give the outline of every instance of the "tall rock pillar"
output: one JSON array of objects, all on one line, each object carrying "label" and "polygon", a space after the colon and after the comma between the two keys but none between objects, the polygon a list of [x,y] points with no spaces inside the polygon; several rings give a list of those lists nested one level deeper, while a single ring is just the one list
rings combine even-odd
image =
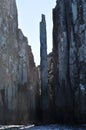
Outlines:
[{"label": "tall rock pillar", "polygon": [[42,14],[42,21],[40,23],[40,51],[41,63],[40,61],[41,69],[41,98],[42,102],[41,100],[42,105],[41,103],[42,111],[42,117],[43,121],[48,119],[49,113],[49,92],[48,77],[48,70],[47,55],[47,43],[46,38],[47,40],[46,35],[46,26],[45,15]]}]

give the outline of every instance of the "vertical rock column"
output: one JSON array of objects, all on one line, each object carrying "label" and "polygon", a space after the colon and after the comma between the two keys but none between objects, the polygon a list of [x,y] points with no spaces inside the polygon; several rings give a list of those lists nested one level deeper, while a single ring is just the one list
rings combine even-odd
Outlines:
[{"label": "vertical rock column", "polygon": [[32,53],[31,48],[28,44],[27,38],[25,37],[20,29],[18,29],[18,20],[17,13],[16,0],[0,0],[0,124],[23,124],[28,122],[32,123],[36,121],[36,117],[38,101],[38,90],[39,82],[37,69],[34,62],[34,58]]},{"label": "vertical rock column", "polygon": [[48,77],[48,70],[47,55],[47,48],[46,33],[46,26],[45,15],[42,14],[42,21],[40,23],[40,51],[41,63],[40,61],[41,67],[41,97],[42,103],[41,101],[42,105],[41,103],[42,113],[42,117],[43,121],[44,121],[48,120],[49,116],[49,92]]},{"label": "vertical rock column", "polygon": [[57,4],[54,10],[53,11],[53,52],[54,76],[54,83],[55,111],[55,116],[57,120],[63,122],[67,121],[68,122],[72,120],[76,122],[83,123],[85,123],[86,121],[86,66],[85,68],[86,64],[86,1],[84,0],[57,0]]},{"label": "vertical rock column", "polygon": [[73,112],[73,99],[71,86],[70,79],[70,68],[69,64],[70,50],[70,45],[73,40],[73,36],[70,35],[73,35],[73,31],[71,16],[72,18],[71,11],[70,1],[65,0],[58,0],[55,9],[53,11],[53,45],[53,56],[54,74],[54,92],[55,110],[55,120],[59,122],[61,121],[65,122],[70,120],[70,115],[72,118]]}]

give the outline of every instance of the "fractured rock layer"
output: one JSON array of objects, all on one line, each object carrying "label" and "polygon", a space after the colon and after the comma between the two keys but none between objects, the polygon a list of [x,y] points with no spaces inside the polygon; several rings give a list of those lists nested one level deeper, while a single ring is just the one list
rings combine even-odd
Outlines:
[{"label": "fractured rock layer", "polygon": [[37,71],[34,63],[33,54],[32,54],[30,46],[28,44],[27,38],[23,35],[22,31],[18,29],[17,10],[15,0],[0,0],[0,123],[14,123],[12,122],[19,123],[23,123],[29,120],[30,121],[35,119],[36,115],[35,116],[37,105],[36,104],[37,98],[37,89],[39,84]]},{"label": "fractured rock layer", "polygon": [[54,23],[53,32],[53,49],[54,69],[54,84],[55,90],[54,88],[55,98],[55,112],[57,120],[61,118],[61,120],[66,121],[64,120],[69,120],[73,118],[78,122],[86,122],[86,66],[85,68],[86,64],[86,1],[84,0],[80,1],[82,0],[57,0],[57,4],[54,10],[53,11],[53,25]]}]

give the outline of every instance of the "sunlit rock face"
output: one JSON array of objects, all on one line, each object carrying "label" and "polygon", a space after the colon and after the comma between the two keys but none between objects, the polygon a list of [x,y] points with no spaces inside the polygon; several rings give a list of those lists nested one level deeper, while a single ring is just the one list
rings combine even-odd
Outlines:
[{"label": "sunlit rock face", "polygon": [[61,120],[65,121],[72,120],[78,122],[86,122],[86,66],[85,68],[86,64],[86,1],[84,0],[80,1],[82,0],[57,0],[57,4],[54,10],[53,11],[53,26],[54,24],[53,31],[53,44],[54,72],[54,84],[55,90],[54,88],[55,96],[55,114],[58,121],[58,116]]},{"label": "sunlit rock face", "polygon": [[[37,106],[36,105],[37,94],[38,80],[37,71],[34,62],[33,54],[32,53],[31,48],[28,44],[27,38],[23,35],[22,31],[18,29],[17,10],[15,0],[0,0],[0,123],[24,123],[27,121],[29,121],[34,120]],[[32,116],[31,114],[32,111]],[[33,72],[33,76],[32,74]]]}]

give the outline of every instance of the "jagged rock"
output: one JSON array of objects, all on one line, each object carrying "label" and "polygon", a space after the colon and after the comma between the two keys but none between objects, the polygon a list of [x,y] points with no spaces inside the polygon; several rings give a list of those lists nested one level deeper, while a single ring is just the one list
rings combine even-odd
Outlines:
[{"label": "jagged rock", "polygon": [[55,106],[56,110],[55,111],[57,116],[56,117],[64,121],[72,119],[73,121],[80,122],[86,123],[86,66],[85,68],[86,62],[86,34],[86,1],[84,0],[83,1],[79,0],[58,0],[55,8],[53,11],[53,25],[54,23],[53,32],[53,49],[54,69],[54,84],[55,90],[54,88],[55,96]]},{"label": "jagged rock", "polygon": [[26,123],[26,121],[28,121],[35,120],[36,114],[35,116],[37,105],[36,106],[37,94],[37,89],[39,85],[38,76],[37,77],[38,74],[34,61],[33,55],[31,51],[31,47],[28,44],[27,38],[23,35],[22,31],[19,29],[18,28],[17,11],[16,4],[15,0],[1,0],[0,3],[0,123]]},{"label": "jagged rock", "polygon": [[[53,121],[54,117],[53,118],[54,113],[53,115],[54,109],[54,79],[53,68],[54,70],[53,65],[53,53],[49,53],[47,56],[47,62],[48,64],[47,65],[48,69],[47,67],[48,71],[48,80],[49,92],[50,90],[49,94],[49,98],[50,102],[49,100],[50,104],[50,108],[49,109],[51,113],[50,112],[49,119],[51,121]],[[40,70],[41,66],[41,65],[38,66],[39,78],[39,82],[40,80],[39,87],[39,93],[40,97],[39,95],[40,101],[41,102],[41,70],[40,72],[41,68]],[[39,108],[39,112],[41,108],[40,109],[41,106]],[[41,103],[39,104],[41,105]],[[47,98],[47,97],[46,96],[46,98]]]},{"label": "jagged rock", "polygon": [[42,15],[42,21],[40,23],[40,59],[41,57],[40,67],[41,71],[40,69],[41,81],[41,100],[42,98],[41,103],[42,112],[43,116],[42,115],[43,121],[44,121],[48,119],[49,119],[49,92],[48,77],[48,69],[47,54],[47,43],[46,28],[46,24],[45,17],[46,16]]}]

